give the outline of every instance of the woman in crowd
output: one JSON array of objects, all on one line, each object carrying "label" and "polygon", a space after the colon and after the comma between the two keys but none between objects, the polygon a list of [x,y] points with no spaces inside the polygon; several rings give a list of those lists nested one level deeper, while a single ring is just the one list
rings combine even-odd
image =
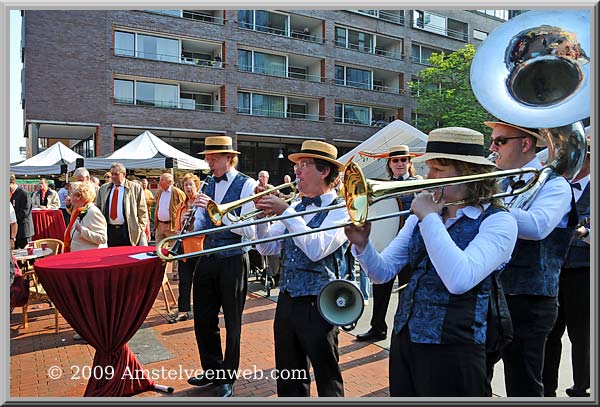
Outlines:
[{"label": "woman in crowd", "polygon": [[65,233],[65,245],[64,252],[85,250],[103,247],[107,247],[107,225],[105,217],[100,210],[94,203],[96,196],[95,186],[88,182],[74,182],[70,184],[72,212],[70,221]]},{"label": "woman in crowd", "polygon": [[[346,233],[353,246],[353,252],[373,282],[381,284],[393,279],[397,273],[412,273],[406,288],[402,291],[394,321],[389,364],[390,395],[394,397],[424,396],[431,397],[490,396],[490,390],[486,375],[486,321],[492,273],[500,268],[509,260],[516,241],[517,229],[516,221],[493,195],[499,189],[495,178],[439,188],[433,192],[425,191],[416,196],[411,205],[414,215],[409,216],[396,238],[379,254],[369,241],[370,225],[346,227]],[[412,161],[424,160],[429,168],[428,179],[463,176],[494,171],[494,164],[484,158],[483,135],[476,131],[459,127],[435,129],[430,133],[425,154]]]},{"label": "woman in crowd", "polygon": [[[193,257],[179,260],[178,268],[179,278],[179,287],[178,310],[171,315],[168,322],[171,323],[192,319],[190,299],[194,272],[198,257]],[[182,182],[182,187],[186,197],[185,201],[180,203],[176,211],[176,225],[179,225],[178,235],[182,233],[181,229],[185,224],[191,209],[200,189],[200,179],[195,175],[191,173],[184,174]],[[203,250],[203,246],[204,236],[200,236],[183,239],[183,253],[189,253]],[[191,226],[187,230],[191,230]]]}]

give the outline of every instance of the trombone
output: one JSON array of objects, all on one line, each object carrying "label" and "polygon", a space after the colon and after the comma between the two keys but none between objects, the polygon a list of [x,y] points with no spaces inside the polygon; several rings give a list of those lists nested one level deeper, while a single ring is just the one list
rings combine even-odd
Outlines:
[{"label": "trombone", "polygon": [[[417,192],[424,189],[433,189],[453,185],[480,181],[484,180],[520,176],[530,173],[534,176],[527,182],[517,183],[511,192],[502,192],[494,194],[491,199],[503,198],[524,193],[535,185],[540,175],[540,170],[533,168],[520,168],[473,175],[425,180],[405,181],[376,181],[366,179],[360,167],[352,161],[346,164],[344,172],[344,182],[345,202],[334,205],[296,213],[240,222],[230,225],[168,237],[160,241],[156,248],[157,256],[166,261],[172,261],[185,258],[211,254],[223,251],[309,234],[315,232],[325,231],[353,225],[361,225],[367,222],[371,222],[410,214],[411,210],[406,210],[372,217],[368,218],[368,210],[369,206],[381,200],[396,197],[400,195]],[[164,247],[172,240],[182,239],[187,237],[202,236],[265,223],[279,221],[294,217],[308,215],[338,209],[346,207],[350,218],[348,222],[310,230],[275,236],[218,247],[190,253],[179,254],[171,253]],[[270,190],[226,204],[229,208],[236,208],[269,192],[274,192]],[[444,204],[447,206],[463,204],[463,200]]]},{"label": "trombone", "polygon": [[206,209],[211,220],[215,226],[221,226],[223,223],[223,218],[226,217],[232,222],[238,222],[247,220],[260,214],[264,211],[259,209],[247,213],[243,215],[236,215],[234,211],[249,202],[257,199],[263,196],[268,195],[285,188],[290,187],[293,193],[291,197],[285,200],[289,203],[297,196],[297,189],[296,185],[298,181],[294,179],[294,181],[277,186],[260,192],[248,197],[224,204],[218,204],[212,200],[208,202]]}]

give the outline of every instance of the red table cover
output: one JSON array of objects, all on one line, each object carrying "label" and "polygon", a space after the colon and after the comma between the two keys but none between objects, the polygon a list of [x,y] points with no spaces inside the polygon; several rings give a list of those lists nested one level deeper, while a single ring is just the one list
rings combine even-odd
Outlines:
[{"label": "red table cover", "polygon": [[31,210],[34,227],[34,234],[31,240],[36,240],[46,238],[54,238],[63,241],[66,228],[63,214],[61,210],[46,209],[48,210],[40,209]]},{"label": "red table cover", "polygon": [[115,247],[72,252],[45,258],[37,261],[34,266],[40,281],[46,290],[50,298],[67,321],[96,351],[91,372],[99,365],[104,373],[106,366],[114,367],[114,377],[109,380],[101,375],[91,375],[83,396],[98,397],[130,396],[154,388],[154,382],[144,373],[143,377],[134,374],[144,369],[127,344],[139,328],[150,311],[162,283],[164,272],[164,266],[160,258],[154,257],[141,260],[130,258],[133,254],[145,252],[154,252],[154,247],[143,246]]}]

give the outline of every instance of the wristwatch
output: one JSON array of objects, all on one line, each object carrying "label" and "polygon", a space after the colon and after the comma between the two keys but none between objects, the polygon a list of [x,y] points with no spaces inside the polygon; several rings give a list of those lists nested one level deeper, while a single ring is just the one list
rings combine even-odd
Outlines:
[{"label": "wristwatch", "polygon": [[16,237],[10,237],[10,240],[15,241],[16,241]]},{"label": "wristwatch", "polygon": [[587,228],[585,228],[585,235],[584,233],[581,237],[581,239],[584,239],[588,237],[589,235],[590,230]]}]

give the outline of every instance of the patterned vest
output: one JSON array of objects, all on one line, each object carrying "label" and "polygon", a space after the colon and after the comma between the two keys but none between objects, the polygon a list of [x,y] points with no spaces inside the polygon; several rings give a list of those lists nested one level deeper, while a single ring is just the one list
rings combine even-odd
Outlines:
[{"label": "patterned vest", "polygon": [[[426,249],[418,226],[415,226],[409,245],[409,264],[414,270],[407,286],[402,292],[394,319],[394,332],[398,334],[407,323],[409,328],[411,341],[415,343],[447,344],[456,343],[486,344],[486,321],[491,282],[490,274],[477,285],[465,293],[457,295],[451,293],[447,290],[428,257],[423,255]],[[447,229],[450,236],[460,249],[464,250],[477,234],[481,223],[487,217],[504,209],[490,206],[476,219],[463,216]]]},{"label": "patterned vest", "polygon": [[[241,236],[230,231],[223,231],[223,232],[208,234],[204,241],[204,249],[208,249],[216,247],[221,247],[241,242]],[[230,185],[223,198],[221,203],[228,203],[240,199],[242,189],[248,177],[248,176],[239,172]],[[250,249],[248,245],[247,247],[228,250],[216,253],[214,255],[221,258],[228,257],[246,252]],[[215,194],[215,182],[213,178],[209,182],[205,193],[214,200]],[[213,223],[210,219],[207,212],[205,210],[205,223],[207,230],[215,227]],[[242,208],[237,208],[234,212],[239,215]]]},{"label": "patterned vest", "polygon": [[[560,270],[567,253],[577,220],[576,206],[572,202],[567,228],[555,228],[544,240],[532,240],[518,239],[510,261],[506,266],[501,276],[502,284],[506,295],[535,295],[553,297],[558,296],[558,283]],[[547,180],[557,178],[557,174],[553,173]]]},{"label": "patterned vest", "polygon": [[[590,267],[590,245],[582,240],[580,239],[573,239],[570,244],[566,259],[563,264],[563,269],[580,268]],[[588,183],[576,205],[576,207],[580,223],[585,218],[590,216],[590,183]]]},{"label": "patterned vest", "polygon": [[[349,244],[347,241],[338,249],[326,257],[316,262],[311,261],[306,254],[296,246],[291,238],[284,239],[283,248],[283,266],[280,279],[280,292],[287,291],[291,297],[307,296],[311,295],[314,296],[318,295],[322,287],[328,282],[346,274],[346,262],[344,256]],[[316,214],[310,221],[307,226],[313,229],[320,227],[329,212],[324,211]],[[335,206],[338,202],[337,198],[330,204]],[[289,233],[286,229],[285,233]]]}]

